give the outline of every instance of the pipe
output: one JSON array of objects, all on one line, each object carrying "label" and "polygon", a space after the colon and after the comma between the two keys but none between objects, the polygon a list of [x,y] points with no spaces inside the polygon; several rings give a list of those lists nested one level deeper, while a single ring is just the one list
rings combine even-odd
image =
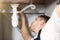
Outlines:
[{"label": "pipe", "polygon": [[36,6],[32,4],[29,5],[25,7],[21,10],[20,9],[20,13],[23,12],[29,8],[31,8],[33,11],[36,7]]},{"label": "pipe", "polygon": [[18,4],[11,4],[12,9],[13,13],[11,19],[12,17],[12,25],[13,27],[17,27],[18,25],[18,17],[17,12],[18,14],[17,10]]},{"label": "pipe", "polygon": [[[11,4],[12,9],[13,13],[11,19],[12,19],[12,26],[13,28],[12,28],[12,40],[23,40],[23,38],[21,34],[21,32],[19,32],[20,31],[18,27],[18,15],[17,14],[18,12],[17,11],[18,4]],[[18,30],[19,30],[19,31]]]},{"label": "pipe", "polygon": [[18,23],[18,17],[17,13],[19,13],[20,11],[20,13],[25,11],[26,9],[31,8],[33,11],[36,7],[36,6],[32,4],[29,5],[23,8],[22,10],[18,11],[17,10],[18,4],[11,4],[12,10],[13,10],[12,21],[12,25],[13,27],[17,27]]}]

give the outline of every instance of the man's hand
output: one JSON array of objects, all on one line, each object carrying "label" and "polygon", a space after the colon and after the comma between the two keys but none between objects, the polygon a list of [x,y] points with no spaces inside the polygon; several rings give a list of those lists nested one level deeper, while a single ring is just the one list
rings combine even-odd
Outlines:
[{"label": "man's hand", "polygon": [[19,11],[18,15],[20,16],[24,16],[24,13],[21,13],[19,10],[18,13]]},{"label": "man's hand", "polygon": [[18,15],[20,16],[22,23],[21,33],[24,39],[25,40],[31,40],[32,38],[32,37],[29,32],[27,25],[26,18],[23,12],[22,14],[21,11]]}]

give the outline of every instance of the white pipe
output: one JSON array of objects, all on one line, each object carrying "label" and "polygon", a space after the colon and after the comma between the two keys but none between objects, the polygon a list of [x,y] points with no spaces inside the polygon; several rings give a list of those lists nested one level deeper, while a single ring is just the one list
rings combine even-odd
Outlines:
[{"label": "white pipe", "polygon": [[33,11],[36,7],[36,6],[32,4],[29,5],[25,7],[21,10],[20,11],[20,12],[24,12],[26,9],[31,8]]},{"label": "white pipe", "polygon": [[13,13],[11,19],[12,17],[12,25],[13,27],[17,27],[18,23],[18,17],[17,12],[18,14],[17,10],[18,4],[11,4],[12,9]]},{"label": "white pipe", "polygon": [[[13,13],[11,18],[12,18],[12,26],[14,27],[12,28],[12,40],[23,40],[23,38],[20,32],[19,32],[20,30],[17,27],[18,26],[18,15],[17,15],[18,12],[17,11],[18,4],[11,4],[12,9]],[[18,30],[19,30],[19,31]]]}]

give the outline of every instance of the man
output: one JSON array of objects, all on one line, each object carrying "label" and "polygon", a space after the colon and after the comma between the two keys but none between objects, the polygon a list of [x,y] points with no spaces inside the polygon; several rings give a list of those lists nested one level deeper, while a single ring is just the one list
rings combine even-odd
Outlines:
[{"label": "man", "polygon": [[[48,16],[44,15],[39,16],[32,24],[30,28],[30,30],[27,26],[26,18],[24,14],[25,13],[21,13],[19,14],[20,16],[22,21],[22,25],[21,32],[24,39],[25,40],[40,40],[40,31],[44,26],[48,20],[50,18]],[[36,36],[34,38],[31,34],[31,31],[36,33]],[[37,37],[38,37],[38,38],[37,39]]]},{"label": "man", "polygon": [[59,2],[53,13],[51,17],[44,27],[41,32],[41,37],[40,35],[41,39],[42,40],[60,40],[60,2]]}]

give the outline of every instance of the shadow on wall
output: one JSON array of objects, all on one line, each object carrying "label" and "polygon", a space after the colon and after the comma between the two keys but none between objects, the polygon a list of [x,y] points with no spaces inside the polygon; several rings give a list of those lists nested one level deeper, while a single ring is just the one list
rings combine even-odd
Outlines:
[{"label": "shadow on wall", "polygon": [[45,1],[46,5],[49,5],[55,2],[55,1],[59,1],[57,0],[47,0]]}]

